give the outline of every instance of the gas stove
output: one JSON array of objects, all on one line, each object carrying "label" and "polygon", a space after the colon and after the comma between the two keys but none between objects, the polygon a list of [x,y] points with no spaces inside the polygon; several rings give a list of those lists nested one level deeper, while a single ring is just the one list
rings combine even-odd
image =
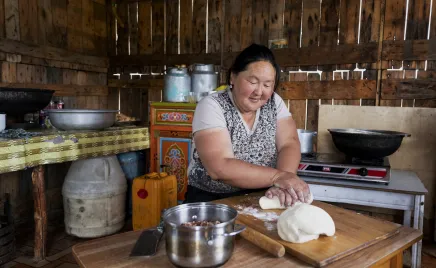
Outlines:
[{"label": "gas stove", "polygon": [[373,182],[389,184],[390,179],[390,165],[387,157],[380,159],[360,159],[348,157],[342,154],[325,154],[316,153],[312,154],[303,154],[297,172],[298,175],[310,176],[334,179],[340,179]]}]

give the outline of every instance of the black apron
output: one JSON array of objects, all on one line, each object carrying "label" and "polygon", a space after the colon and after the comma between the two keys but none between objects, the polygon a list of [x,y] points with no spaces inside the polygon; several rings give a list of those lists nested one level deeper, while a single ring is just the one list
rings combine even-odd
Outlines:
[{"label": "black apron", "polygon": [[236,192],[230,193],[217,193],[205,191],[190,185],[187,186],[187,191],[185,194],[185,199],[182,204],[200,202],[208,202],[212,201],[231,197],[236,196],[243,195],[251,193],[256,192],[266,191],[269,188],[259,189],[248,189]]}]

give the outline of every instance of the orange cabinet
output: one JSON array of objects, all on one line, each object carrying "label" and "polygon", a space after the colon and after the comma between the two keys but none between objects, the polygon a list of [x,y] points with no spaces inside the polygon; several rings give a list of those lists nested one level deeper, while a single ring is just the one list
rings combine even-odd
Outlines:
[{"label": "orange cabinet", "polygon": [[196,104],[184,103],[151,102],[150,147],[150,158],[151,161],[150,172],[166,172],[171,175],[175,175],[177,179],[177,199],[183,202],[187,187],[187,171],[191,156],[192,124]]}]

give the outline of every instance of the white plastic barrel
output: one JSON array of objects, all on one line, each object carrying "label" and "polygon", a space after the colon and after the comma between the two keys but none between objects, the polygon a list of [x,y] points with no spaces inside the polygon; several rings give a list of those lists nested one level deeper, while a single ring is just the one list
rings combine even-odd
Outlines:
[{"label": "white plastic barrel", "polygon": [[67,234],[84,238],[94,238],[112,234],[118,231],[123,227],[125,218],[125,205],[127,185],[126,179],[116,156],[109,156],[76,161],[72,163],[64,182],[62,191],[63,197],[65,229]]}]

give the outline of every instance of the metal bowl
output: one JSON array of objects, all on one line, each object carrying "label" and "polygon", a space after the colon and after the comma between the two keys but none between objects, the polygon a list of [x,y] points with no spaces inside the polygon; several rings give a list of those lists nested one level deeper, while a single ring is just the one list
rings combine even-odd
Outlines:
[{"label": "metal bowl", "polygon": [[395,131],[363,129],[357,129],[350,128],[346,129],[328,129],[332,137],[333,142],[337,149],[350,157],[355,157],[363,159],[374,159],[386,157],[396,152],[399,148],[404,137],[409,137],[410,134]]},{"label": "metal bowl", "polygon": [[[235,240],[236,235],[245,230],[246,227],[235,223],[237,215],[237,211],[231,207],[223,204],[217,204],[205,202],[185,204],[173,207],[165,211],[163,215],[167,256],[172,264],[178,267],[218,267],[223,265],[229,260],[233,253]],[[182,223],[193,221],[220,221],[221,223],[211,226],[201,226],[189,227],[181,226]]]},{"label": "metal bowl", "polygon": [[50,121],[53,126],[58,129],[65,130],[100,130],[108,128],[114,125],[116,119],[116,115],[119,110],[103,110],[81,109],[51,109],[46,111],[49,116]]}]

